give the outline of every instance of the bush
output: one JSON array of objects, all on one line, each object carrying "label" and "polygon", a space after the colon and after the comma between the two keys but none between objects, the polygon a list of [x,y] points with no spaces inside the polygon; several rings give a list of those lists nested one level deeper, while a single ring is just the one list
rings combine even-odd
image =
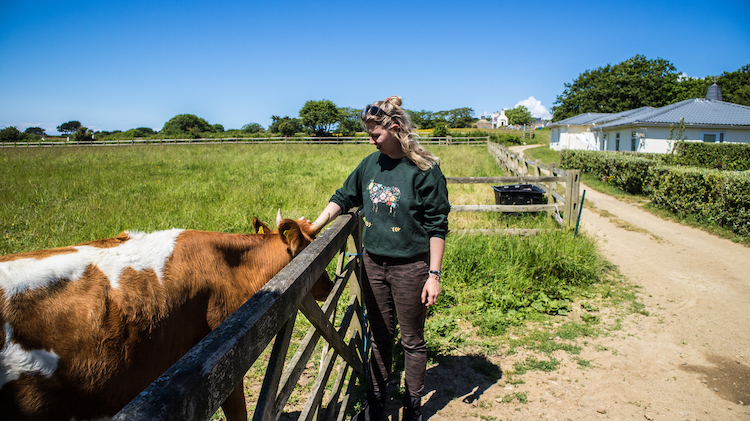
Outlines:
[{"label": "bush", "polygon": [[508,144],[515,145],[520,145],[524,142],[521,137],[508,133],[492,133],[490,136],[490,140],[493,142],[506,145]]},{"label": "bush", "polygon": [[14,126],[10,126],[0,130],[0,142],[12,142],[19,141],[23,139],[23,134]]},{"label": "bush", "polygon": [[642,188],[650,167],[658,163],[653,160],[633,154],[624,154],[613,152],[605,152],[574,150],[561,150],[560,155],[560,168],[572,168],[578,169],[582,172],[592,175],[604,182],[613,185],[630,194],[643,194]]},{"label": "bush", "polygon": [[209,124],[206,120],[191,114],[180,114],[169,120],[164,126],[161,132],[165,137],[174,137],[199,138],[203,132],[211,132],[216,130],[217,128]]},{"label": "bush", "polygon": [[722,171],[696,168],[657,166],[651,170],[644,187],[645,192],[655,205],[681,216],[689,215],[701,222],[720,226],[746,238],[750,238],[750,173]]},{"label": "bush", "polygon": [[750,170],[750,144],[736,144],[714,143],[690,142],[677,142],[673,159],[675,164],[680,165],[693,166],[723,170]]},{"label": "bush", "polygon": [[251,123],[244,125],[241,130],[244,132],[252,134],[259,133],[263,132],[264,130],[263,126],[257,123]]},{"label": "bush", "polygon": [[74,141],[83,142],[89,142],[93,140],[94,136],[92,131],[86,127],[81,127],[73,134],[72,138]]},{"label": "bush", "polygon": [[438,123],[433,130],[431,137],[447,137],[449,134],[448,125],[445,123]]},{"label": "bush", "polygon": [[690,215],[703,223],[717,225],[744,237],[750,237],[750,172],[728,171],[682,166],[668,165],[670,162],[690,160],[689,155],[674,157],[670,155],[659,156],[623,153],[573,150],[564,150],[560,152],[561,168],[575,168],[631,194],[647,195],[654,205],[680,216]]}]

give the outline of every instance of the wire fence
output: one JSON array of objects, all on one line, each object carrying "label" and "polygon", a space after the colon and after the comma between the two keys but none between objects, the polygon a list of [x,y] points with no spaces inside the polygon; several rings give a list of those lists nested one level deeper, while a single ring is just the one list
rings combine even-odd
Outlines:
[{"label": "wire fence", "polygon": [[[0,147],[5,148],[64,147],[95,147],[118,146],[153,145],[195,145],[218,144],[365,144],[369,143],[369,137],[266,137],[264,138],[209,138],[187,139],[145,139],[141,138],[121,140],[88,140],[84,141],[66,140],[45,140],[30,142],[19,141],[11,142],[0,142]],[[457,145],[486,146],[490,140],[490,136],[476,137],[448,137],[419,137],[419,143],[433,145]]]}]

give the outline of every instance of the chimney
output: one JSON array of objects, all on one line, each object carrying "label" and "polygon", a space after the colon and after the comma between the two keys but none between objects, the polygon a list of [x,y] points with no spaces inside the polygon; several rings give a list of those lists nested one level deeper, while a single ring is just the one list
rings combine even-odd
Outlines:
[{"label": "chimney", "polygon": [[706,95],[705,99],[709,100],[713,100],[722,101],[722,96],[720,87],[715,83],[713,85],[709,86]]}]

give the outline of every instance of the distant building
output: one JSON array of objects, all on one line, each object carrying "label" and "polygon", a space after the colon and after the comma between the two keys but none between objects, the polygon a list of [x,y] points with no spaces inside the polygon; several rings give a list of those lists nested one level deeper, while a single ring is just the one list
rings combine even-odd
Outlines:
[{"label": "distant building", "polygon": [[478,120],[476,124],[476,127],[480,129],[490,129],[493,127],[492,126],[491,122],[483,118],[479,120]]},{"label": "distant building", "polygon": [[[658,108],[643,107],[618,113],[585,113],[547,125],[550,130],[550,148],[555,150],[568,149],[600,150],[605,151],[630,151],[660,153],[667,153],[671,151],[675,140],[699,142],[717,142],[750,143],[750,107],[731,103],[723,102],[719,86],[715,84],[708,89],[706,98],[695,98]],[[684,130],[677,140],[678,131],[682,119]]]},{"label": "distant building", "polygon": [[500,112],[495,112],[492,114],[491,125],[493,129],[505,126],[508,126],[508,119],[506,115],[505,114],[505,110],[501,110]]}]

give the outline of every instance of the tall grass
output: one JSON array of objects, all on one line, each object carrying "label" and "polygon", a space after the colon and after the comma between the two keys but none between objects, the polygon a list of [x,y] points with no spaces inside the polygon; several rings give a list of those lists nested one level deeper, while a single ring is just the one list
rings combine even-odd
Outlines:
[{"label": "tall grass", "polygon": [[[4,149],[0,151],[0,178],[4,181],[0,187],[0,253],[5,254],[67,245],[115,235],[124,230],[150,231],[175,227],[228,232],[250,232],[253,215],[271,224],[279,207],[285,216],[314,218],[362,158],[375,150],[370,145],[195,145],[191,146],[148,146],[101,148],[66,148]],[[441,160],[441,167],[448,176],[480,176],[499,175],[499,170],[483,147],[432,147]],[[481,187],[451,185],[450,190],[459,202],[479,191]],[[485,194],[491,194],[491,188],[484,186]]]},{"label": "tall grass", "polygon": [[503,332],[508,325],[517,324],[526,319],[531,313],[564,314],[570,309],[569,303],[580,287],[584,287],[600,281],[610,267],[597,251],[595,243],[587,238],[572,236],[569,232],[561,230],[550,230],[537,237],[464,236],[453,236],[448,239],[444,261],[450,282],[445,283],[443,292],[439,299],[437,312],[442,307],[469,320],[485,334],[494,335]]},{"label": "tall grass", "polygon": [[122,230],[149,231],[174,227],[231,232],[250,232],[253,215],[272,223],[278,208],[289,217],[315,217],[334,191],[362,158],[373,150],[368,146],[319,147],[312,145],[273,146],[269,145],[205,145],[172,147],[156,146],[94,148],[7,149],[0,151],[2,184],[0,192],[0,253],[4,254],[28,250],[61,246],[115,235]]}]

